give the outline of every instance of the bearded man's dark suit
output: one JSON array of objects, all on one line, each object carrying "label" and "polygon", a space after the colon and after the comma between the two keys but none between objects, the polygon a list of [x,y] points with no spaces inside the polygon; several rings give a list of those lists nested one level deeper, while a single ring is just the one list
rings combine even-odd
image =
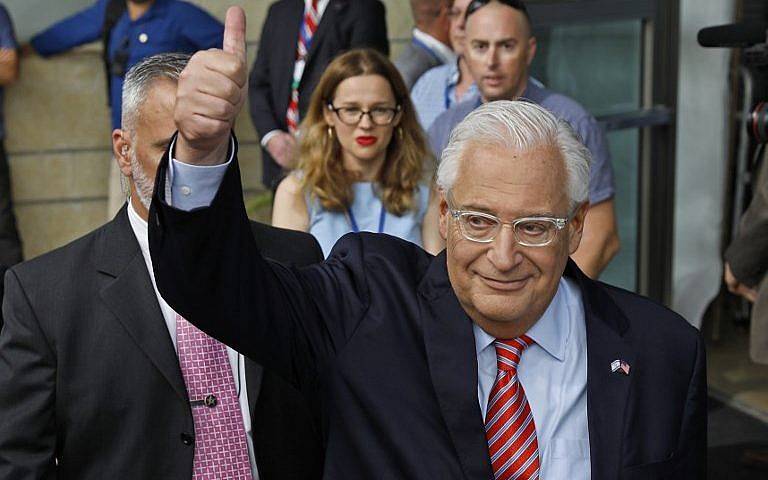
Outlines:
[{"label": "bearded man's dark suit", "polygon": [[[185,212],[172,208],[156,195],[150,215],[150,248],[159,289],[170,304],[200,328],[279,373],[303,390],[319,390],[318,404],[327,445],[324,476],[329,479],[493,479],[483,420],[477,396],[478,370],[472,323],[457,299],[448,277],[445,252],[434,258],[412,244],[383,234],[349,234],[341,239],[326,262],[298,269],[264,259],[250,234],[242,200],[239,169],[235,161],[228,168],[212,206]],[[704,476],[706,447],[706,396],[705,355],[701,335],[678,315],[635,294],[588,279],[571,260],[564,273],[578,284],[583,298],[587,338],[587,408],[592,478],[603,480],[630,479],[698,479]],[[629,375],[612,372],[611,363],[619,358],[631,366]],[[161,164],[155,191],[164,192],[166,161]]]},{"label": "bearded man's dark suit", "polygon": [[[260,137],[274,130],[287,131],[286,114],[291,96],[291,89],[300,28],[303,20],[304,0],[281,0],[271,4],[263,25],[257,54],[249,79],[249,98],[251,119]],[[305,68],[299,87],[299,111],[301,118],[306,113],[311,96],[328,64],[341,53],[354,48],[373,48],[385,55],[389,55],[389,42],[387,36],[385,6],[378,0],[330,0],[314,35],[307,55]],[[265,149],[262,149],[262,182],[270,189],[282,178],[282,170]]]},{"label": "bearded man's dark suit", "polygon": [[[17,480],[46,479],[192,479],[193,455],[193,419],[179,363],[142,254],[124,207],[111,222],[69,245],[10,269],[6,277],[5,326],[0,336],[0,478]],[[245,371],[257,465],[261,479],[316,479],[322,469],[322,450],[318,425],[298,392],[274,374],[247,359]],[[319,246],[312,236],[253,223],[249,226],[267,255],[304,266],[323,258]]]}]

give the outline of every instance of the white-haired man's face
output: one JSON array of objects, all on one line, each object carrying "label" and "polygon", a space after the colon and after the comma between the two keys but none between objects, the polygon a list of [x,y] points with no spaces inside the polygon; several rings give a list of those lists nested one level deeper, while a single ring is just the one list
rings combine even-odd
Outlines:
[{"label": "white-haired man's face", "polygon": [[113,147],[115,156],[122,173],[129,180],[132,205],[142,218],[147,218],[154,187],[155,174],[161,158],[176,128],[174,121],[173,114],[176,97],[176,82],[164,78],[155,80],[150,86],[146,98],[139,108],[139,113],[133,128],[121,129],[113,131]]},{"label": "white-haired man's face", "polygon": [[[561,154],[555,147],[547,146],[520,152],[497,146],[470,143],[464,150],[456,179],[450,192],[451,205],[444,191],[441,206],[440,230],[446,241],[448,274],[453,288],[463,308],[480,327],[497,338],[514,338],[526,332],[544,312],[555,294],[569,255],[575,251],[580,241],[586,207],[579,209],[562,230],[557,231],[546,246],[524,246],[519,243],[509,222],[526,217],[568,217],[570,204],[567,188],[567,175]],[[505,222],[492,241],[483,243],[467,239],[450,207],[455,210],[480,212],[493,215]]]}]

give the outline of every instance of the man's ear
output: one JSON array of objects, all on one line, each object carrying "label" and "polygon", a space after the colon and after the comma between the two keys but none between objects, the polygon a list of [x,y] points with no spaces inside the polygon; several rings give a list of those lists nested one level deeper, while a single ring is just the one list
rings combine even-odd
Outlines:
[{"label": "man's ear", "polygon": [[124,176],[131,177],[131,163],[130,158],[132,145],[131,144],[129,136],[126,132],[120,129],[115,129],[112,133],[112,141],[114,158],[117,163],[120,170]]},{"label": "man's ear", "polygon": [[568,223],[569,237],[569,255],[572,255],[578,248],[583,235],[583,232],[585,220],[587,214],[590,206],[588,201],[580,205],[571,219]]},{"label": "man's ear", "polygon": [[536,37],[532,36],[531,36],[528,41],[528,54],[527,63],[530,68],[530,64],[531,65],[536,53],[537,49],[537,42]]},{"label": "man's ear", "polygon": [[449,221],[450,211],[449,211],[444,191],[440,190],[439,217],[439,228],[440,234],[444,241],[447,241],[447,234],[449,226],[448,223]]}]

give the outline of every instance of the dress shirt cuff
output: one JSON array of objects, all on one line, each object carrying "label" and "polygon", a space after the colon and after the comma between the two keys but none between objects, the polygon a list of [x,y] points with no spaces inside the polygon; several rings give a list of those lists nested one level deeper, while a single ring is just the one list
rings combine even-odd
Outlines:
[{"label": "dress shirt cuff", "polygon": [[169,150],[169,167],[166,185],[170,185],[170,191],[166,190],[166,202],[181,210],[189,211],[197,208],[210,206],[217,192],[228,167],[234,159],[235,145],[234,137],[231,137],[230,153],[228,161],[224,164],[209,166],[191,165],[173,158],[173,153],[175,149],[175,138]]},{"label": "dress shirt cuff", "polygon": [[269,142],[274,136],[280,133],[282,133],[282,130],[276,129],[270,131],[261,138],[260,144],[262,147],[266,149]]}]

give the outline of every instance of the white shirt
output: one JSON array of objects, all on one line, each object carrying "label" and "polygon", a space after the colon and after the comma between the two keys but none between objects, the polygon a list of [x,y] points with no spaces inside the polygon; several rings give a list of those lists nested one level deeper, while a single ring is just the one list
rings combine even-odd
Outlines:
[{"label": "white shirt", "polygon": [[[174,347],[177,348],[176,335],[176,313],[161,296],[157,288],[154,276],[148,242],[148,226],[146,221],[141,218],[129,200],[127,210],[130,224],[138,242],[148,270],[151,281]],[[245,374],[245,364],[244,357],[227,346],[227,352],[235,381],[235,385],[239,393],[239,402],[244,422],[251,468],[254,480],[259,479],[255,458],[252,435],[252,431]]]},{"label": "white shirt", "polygon": [[[589,479],[591,473],[587,411],[587,353],[585,315],[580,290],[571,279],[561,278],[557,292],[546,311],[527,333],[535,342],[524,351],[518,367],[518,377],[523,387],[534,418],[540,455],[540,477],[546,479]],[[473,328],[475,339],[478,367],[478,399],[484,419],[486,414],[488,399],[497,375],[497,359],[494,344],[495,339],[475,324]]]},{"label": "white shirt", "polygon": [[450,47],[428,34],[414,27],[412,34],[413,38],[417,41],[422,43],[426,47],[441,60],[443,64],[451,64],[456,62],[456,55]]}]

